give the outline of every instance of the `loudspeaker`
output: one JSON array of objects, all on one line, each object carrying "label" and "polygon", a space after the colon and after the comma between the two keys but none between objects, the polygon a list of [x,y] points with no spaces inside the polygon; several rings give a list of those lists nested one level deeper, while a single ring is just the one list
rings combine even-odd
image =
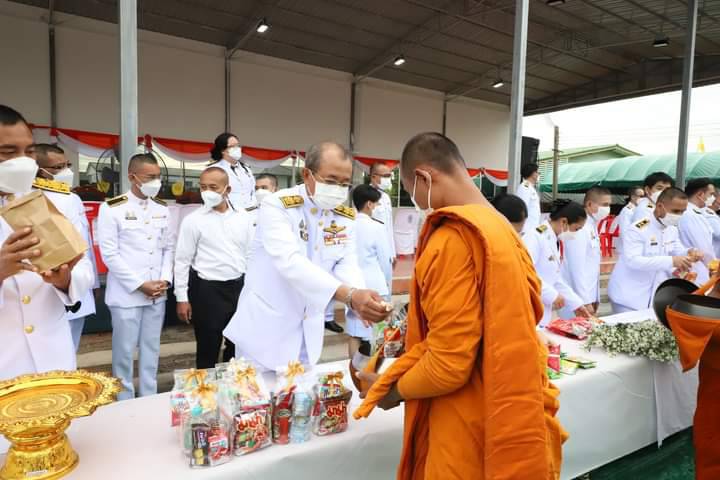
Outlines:
[{"label": "loudspeaker", "polygon": [[521,162],[521,167],[527,164],[532,163],[538,163],[538,151],[540,140],[535,138],[523,136],[522,139]]}]

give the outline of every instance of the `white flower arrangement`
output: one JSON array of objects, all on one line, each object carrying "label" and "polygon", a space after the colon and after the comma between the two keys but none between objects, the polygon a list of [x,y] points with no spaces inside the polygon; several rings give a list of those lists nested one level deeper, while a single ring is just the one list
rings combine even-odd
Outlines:
[{"label": "white flower arrangement", "polygon": [[596,325],[584,343],[585,350],[589,351],[594,347],[603,347],[611,357],[620,353],[632,356],[642,356],[661,362],[670,362],[678,359],[679,353],[675,338],[671,331],[655,320],[648,320],[636,323],[611,325],[605,324]]}]

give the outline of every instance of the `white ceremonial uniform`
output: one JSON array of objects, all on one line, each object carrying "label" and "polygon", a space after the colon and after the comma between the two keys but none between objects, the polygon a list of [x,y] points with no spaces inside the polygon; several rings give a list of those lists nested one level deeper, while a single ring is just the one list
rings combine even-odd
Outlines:
[{"label": "white ceremonial uniform", "polygon": [[650,308],[654,293],[660,283],[671,277],[674,269],[672,257],[687,254],[687,248],[680,242],[677,228],[672,226],[665,227],[659,221],[652,215],[630,225],[624,243],[624,252],[613,269],[609,280],[608,293],[615,313],[633,310],[640,310]]},{"label": "white ceremonial uniform", "polygon": [[539,326],[545,327],[552,318],[552,305],[559,295],[563,296],[567,308],[573,311],[582,306],[583,302],[561,276],[561,260],[558,245],[558,239],[548,221],[522,235],[523,240],[535,266],[536,271],[542,283],[541,297],[544,307],[544,314]]},{"label": "white ceremonial uniform", "polygon": [[709,207],[703,208],[704,215],[713,233],[713,237],[712,241],[713,245],[713,253],[716,258],[720,258],[720,216],[714,211]]},{"label": "white ceremonial uniform", "polygon": [[354,210],[344,206],[331,210],[320,210],[308,196],[304,184],[275,193],[264,200],[250,257],[245,285],[240,297],[237,310],[223,334],[236,345],[236,354],[248,358],[261,368],[272,370],[298,359],[313,365],[319,360],[323,343],[326,315],[336,291],[343,283],[358,288],[364,288],[365,283],[357,260],[354,235]]},{"label": "white ceremonial uniform", "polygon": [[633,215],[636,209],[635,205],[630,202],[624,206],[618,215],[614,223],[614,224],[618,229],[619,234],[618,239],[615,243],[615,249],[618,253],[622,253],[622,237],[623,231],[627,229],[632,222]]},{"label": "white ceremonial uniform", "polygon": [[[75,304],[93,284],[92,268],[87,258],[83,257],[72,270],[70,287],[67,294],[46,283],[41,276],[35,273],[24,271],[6,279],[0,284],[0,336],[2,343],[0,350],[0,381],[23,374],[41,372],[52,370],[75,370],[76,361],[69,324],[66,319],[66,307]],[[12,232],[11,227],[0,217],[0,244],[4,242]],[[6,198],[0,196],[0,207],[7,202]],[[76,221],[69,219],[78,230],[80,226]]]},{"label": "white ceremonial uniform", "polygon": [[707,264],[715,258],[712,240],[713,232],[703,211],[704,209],[689,203],[687,208],[680,220],[678,227],[680,240],[683,245],[688,248],[694,248],[703,253],[703,260],[693,264],[692,271],[697,273],[697,284],[701,285],[709,280],[709,273]]},{"label": "white ceremonial uniform", "polygon": [[[579,296],[584,305],[591,304],[599,301],[599,288],[600,266],[602,256],[600,246],[597,224],[589,214],[585,225],[575,233],[574,238],[564,240],[564,257],[562,271],[563,278],[568,286]],[[569,315],[568,308],[564,314]]]},{"label": "white ceremonial uniform", "polygon": [[157,393],[157,371],[159,356],[160,336],[165,314],[165,296],[155,300],[149,298],[138,289],[146,281],[163,280],[171,284],[173,276],[174,236],[169,230],[169,211],[163,201],[155,199],[141,199],[131,192],[109,200],[101,205],[98,218],[98,241],[102,257],[108,268],[105,300],[111,312],[113,327],[112,347],[113,351],[113,375],[121,380],[123,390],[118,396],[119,400],[133,398],[135,394],[133,383],[133,356],[135,348],[139,346],[139,395],[144,396]]},{"label": "white ceremonial uniform", "polygon": [[372,213],[372,218],[381,221],[384,227],[384,234],[387,239],[388,250],[390,254],[391,260],[396,258],[396,249],[394,237],[394,229],[392,203],[389,195],[384,191],[376,187],[375,188],[380,192],[381,198],[378,204]]},{"label": "white ceremonial uniform", "polygon": [[218,167],[224,169],[228,175],[231,190],[228,196],[230,202],[235,209],[248,208],[257,206],[255,191],[255,178],[249,166],[241,162],[239,162],[234,166],[224,159],[219,161],[208,166],[211,167]]},{"label": "white ceremonial uniform", "polygon": [[534,229],[542,223],[541,217],[540,198],[536,188],[529,182],[525,179],[519,186],[517,190],[516,195],[522,199],[526,205],[528,212],[528,216],[523,228],[523,232],[528,232]]},{"label": "white ceremonial uniform", "polygon": [[646,218],[652,217],[655,208],[655,204],[647,197],[639,199],[638,203],[633,212],[631,224],[636,223]]},{"label": "white ceremonial uniform", "polygon": [[[384,237],[385,229],[381,222],[363,213],[359,213],[356,221],[355,230],[357,257],[367,288],[374,290],[389,302],[391,293],[390,288],[392,277],[391,255]],[[371,327],[365,327],[362,322],[353,311],[349,310],[347,314],[346,333],[351,336],[370,340]]]}]

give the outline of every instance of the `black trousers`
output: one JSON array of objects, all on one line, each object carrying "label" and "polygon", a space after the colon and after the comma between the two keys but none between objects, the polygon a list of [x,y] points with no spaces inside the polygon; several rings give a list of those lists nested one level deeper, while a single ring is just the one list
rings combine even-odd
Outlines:
[{"label": "black trousers", "polygon": [[[223,339],[223,332],[236,310],[239,296],[244,285],[244,276],[228,281],[210,281],[201,279],[193,269],[190,270],[188,294],[192,310],[192,321],[194,328],[197,346],[196,353],[196,364],[198,369],[213,368],[218,361]],[[221,361],[227,361],[234,357],[235,347],[229,340],[225,339],[225,348]]]}]

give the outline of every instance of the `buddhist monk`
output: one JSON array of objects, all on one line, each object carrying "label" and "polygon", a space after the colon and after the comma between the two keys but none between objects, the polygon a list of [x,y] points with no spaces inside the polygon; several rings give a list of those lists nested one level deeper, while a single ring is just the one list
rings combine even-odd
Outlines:
[{"label": "buddhist monk", "polygon": [[421,133],[410,140],[402,152],[401,179],[417,208],[429,213],[421,233],[411,289],[405,354],[393,363],[381,377],[365,371],[360,374],[365,384],[372,385],[354,417],[366,417],[376,405],[387,410],[405,401],[403,448],[396,478],[403,480],[521,480],[559,479],[561,444],[566,435],[554,417],[558,407],[557,392],[546,377],[547,350],[534,333],[543,313],[540,295],[540,284],[529,257],[513,227],[487,201],[468,175],[464,159],[453,141],[438,133]]}]

